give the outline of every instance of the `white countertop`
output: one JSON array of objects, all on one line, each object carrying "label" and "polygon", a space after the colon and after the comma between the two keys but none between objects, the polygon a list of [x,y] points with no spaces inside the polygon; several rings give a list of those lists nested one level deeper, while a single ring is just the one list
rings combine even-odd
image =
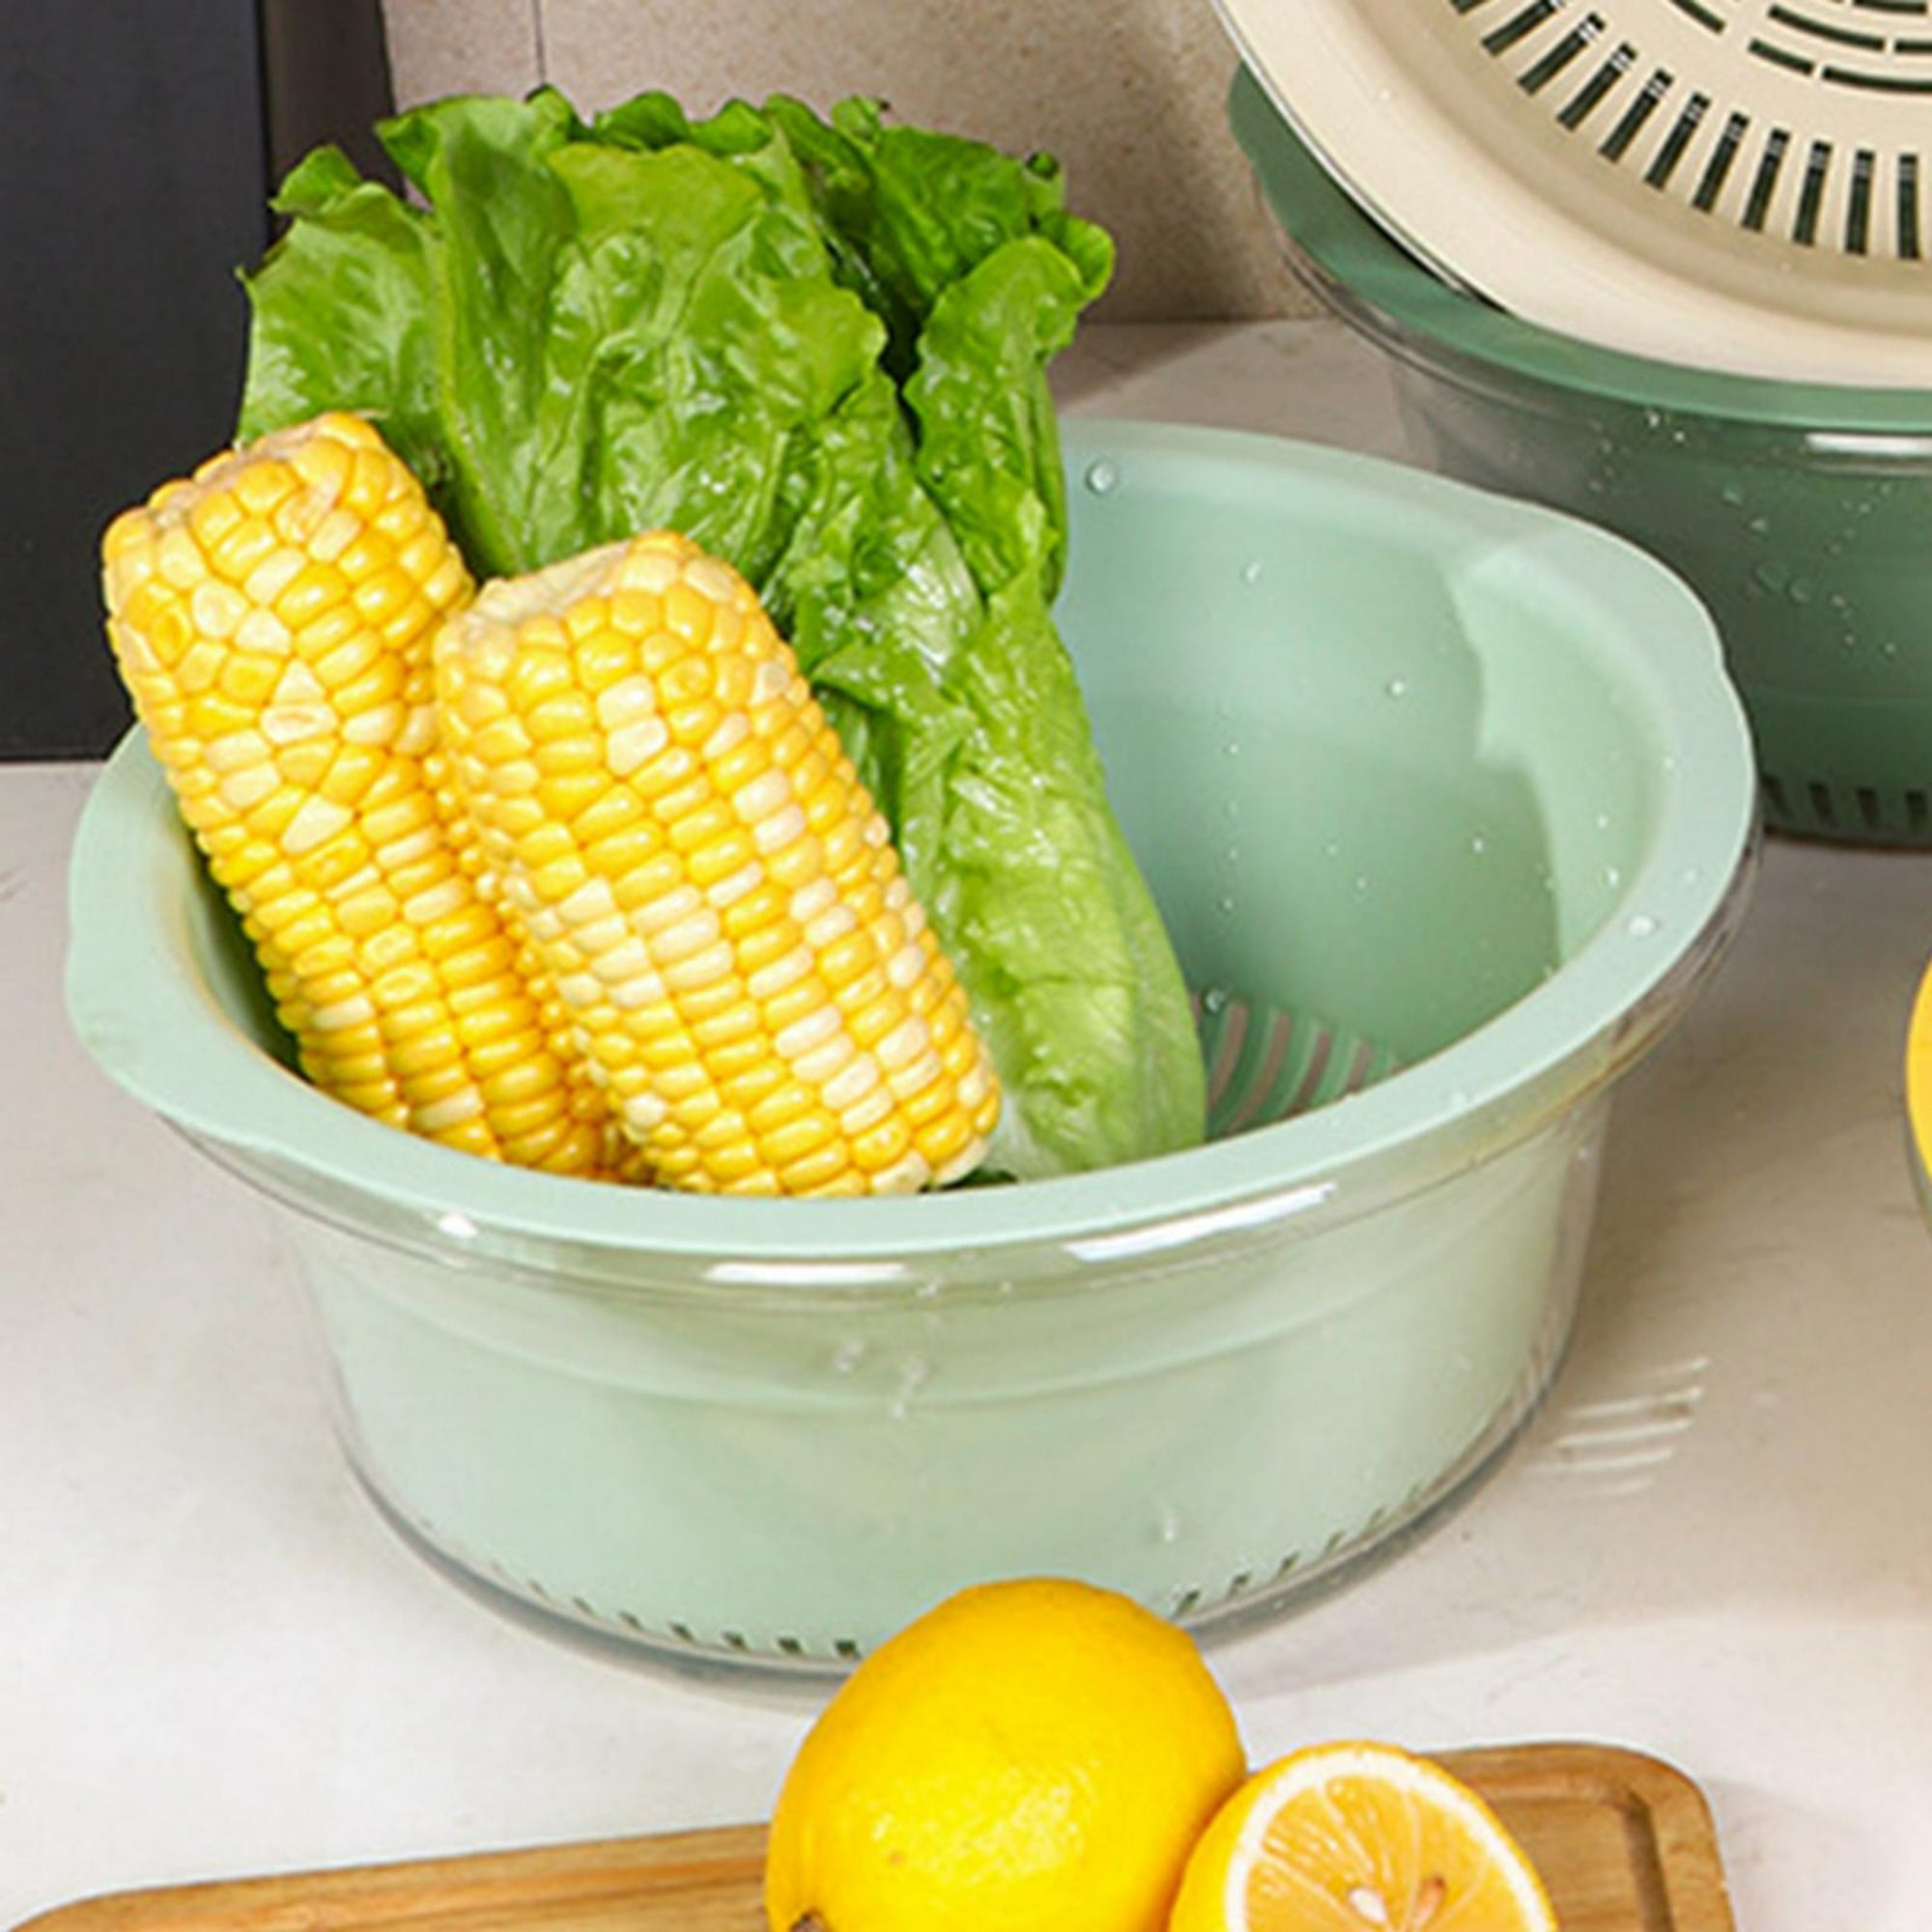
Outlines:
[{"label": "white countertop", "polygon": [[[1771,841],[1747,926],[1716,984],[1619,1094],[1577,1332],[1549,1400],[1496,1476],[1427,1540],[1333,1599],[1210,1652],[1257,1761],[1319,1737],[1375,1733],[1427,1747],[1561,1737],[1621,1743],[1667,1758],[1698,1780],[1713,1804],[1742,1932],[1922,1932],[1932,1892],[1932,1241],[1916,1205],[1903,1146],[1902,1044],[1912,992],[1932,945],[1932,858]],[[538,1634],[481,1605],[408,1549],[363,1499],[333,1446],[295,1297],[261,1205],[106,1083],[69,1035],[60,999],[66,852],[91,767],[0,767],[0,969],[6,1135],[0,1176],[0,1925],[83,1894],[186,1880],[538,1843],[763,1816],[813,1706],[801,1693],[698,1684]],[[1326,324],[1094,330],[1062,372],[1073,408],[1274,428],[1366,448],[1392,446],[1381,372]]]}]

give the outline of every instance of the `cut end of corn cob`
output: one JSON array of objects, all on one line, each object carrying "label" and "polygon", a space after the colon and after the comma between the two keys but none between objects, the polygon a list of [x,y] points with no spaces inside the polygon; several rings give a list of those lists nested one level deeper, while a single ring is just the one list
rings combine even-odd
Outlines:
[{"label": "cut end of corn cob", "polygon": [[219,455],[114,520],[101,540],[109,642],[141,722],[213,876],[241,917],[305,1071],[319,1087],[374,1117],[469,1151],[570,1174],[604,1174],[618,1143],[596,1085],[571,1069],[517,951],[518,935],[480,886],[471,834],[440,774],[429,638],[474,591],[469,571],[416,480],[367,421],[334,412]]},{"label": "cut end of corn cob", "polygon": [[746,582],[680,535],[657,531],[483,590],[435,639],[438,713],[455,777],[498,888],[541,955],[622,1130],[645,1152],[658,1182],[699,1191],[814,1194],[909,1191],[961,1178],[980,1160],[1000,1106],[998,1086],[958,983],[901,872],[885,825],[796,665]]}]

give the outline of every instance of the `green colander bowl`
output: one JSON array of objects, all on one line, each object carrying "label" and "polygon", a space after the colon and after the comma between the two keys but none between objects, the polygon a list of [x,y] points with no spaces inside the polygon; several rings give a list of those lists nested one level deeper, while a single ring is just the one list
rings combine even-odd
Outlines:
[{"label": "green colander bowl", "polygon": [[1419,463],[1467,482],[1566,510],[1630,538],[1680,573],[1712,611],[1754,734],[1768,827],[1850,843],[1932,845],[1932,391],[1780,382],[1726,375],[1614,353],[1529,324],[1440,280],[1396,243],[1338,186],[1244,70],[1230,94],[1230,123],[1287,243],[1290,264],[1321,300],[1386,354],[1410,455]]},{"label": "green colander bowl", "polygon": [[1694,996],[1741,914],[1755,825],[1748,738],[1705,612],[1661,566],[1604,533],[1393,465],[1228,432],[1082,421],[1068,427],[1073,564],[1061,609],[1121,814],[1197,989],[1217,1138],[1184,1153],[1060,1180],[866,1203],[701,1200],[506,1170],[375,1125],[301,1083],[139,735],[117,750],[86,809],[72,860],[69,1007],[80,1037],[114,1079],[274,1204],[320,1335],[349,1455],[389,1515],[468,1579],[579,1627],[683,1657],[834,1669],[954,1587],[986,1576],[1052,1572],[1091,1577],[1200,1629],[1290,1605],[1393,1548],[1491,1466],[1546,1386],[1571,1322],[1610,1085]]}]

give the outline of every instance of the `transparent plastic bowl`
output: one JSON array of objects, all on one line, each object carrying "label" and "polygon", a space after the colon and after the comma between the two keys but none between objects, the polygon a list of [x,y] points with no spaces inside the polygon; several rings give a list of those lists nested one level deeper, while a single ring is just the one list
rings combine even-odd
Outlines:
[{"label": "transparent plastic bowl", "polygon": [[[69,1005],[79,1035],[116,1080],[274,1203],[320,1321],[348,1453],[390,1514],[470,1578],[584,1627],[683,1656],[835,1668],[956,1585],[1000,1573],[1078,1574],[1197,1627],[1286,1606],[1394,1545],[1492,1463],[1546,1386],[1571,1321],[1610,1085],[1694,996],[1741,914],[1754,825],[1748,737],[1703,611],[1662,567],[1601,532],[1391,465],[1228,432],[1079,421],[1068,426],[1073,566],[1061,610],[1122,814],[1209,1017],[1235,1009],[1309,1016],[1318,1039],[1370,1042],[1400,1068],[1351,1095],[1174,1156],[1050,1182],[863,1203],[702,1200],[510,1171],[372,1124],[291,1075],[230,918],[205,882],[139,736],[119,748],[86,810],[73,859]],[[1267,1052],[1260,1028],[1215,1037],[1223,1062]]]},{"label": "transparent plastic bowl", "polygon": [[1630,538],[1680,573],[1712,611],[1753,730],[1769,827],[1843,842],[1925,846],[1932,840],[1932,391],[1791,383],[1725,375],[1611,352],[1523,321],[1437,277],[1389,238],[1326,173],[1245,71],[1231,92],[1230,122],[1285,240],[1290,265],[1319,298],[1386,354],[1409,451],[1417,462],[1467,482],[1566,510]]}]

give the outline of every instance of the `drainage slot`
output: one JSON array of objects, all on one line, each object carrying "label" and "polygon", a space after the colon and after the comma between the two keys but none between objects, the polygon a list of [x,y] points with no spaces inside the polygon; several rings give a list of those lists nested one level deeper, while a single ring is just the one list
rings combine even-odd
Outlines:
[{"label": "drainage slot", "polygon": [[1710,98],[1700,92],[1691,96],[1653,158],[1643,177],[1648,185],[1660,188],[1665,186],[1697,128],[1710,104]]},{"label": "drainage slot", "polygon": [[1557,119],[1567,129],[1576,130],[1594,111],[1601,102],[1627,74],[1636,60],[1636,47],[1626,43],[1619,45],[1604,62],[1558,114]]},{"label": "drainage slot", "polygon": [[1655,71],[1601,146],[1599,152],[1609,160],[1620,160],[1673,84],[1675,78],[1665,70],[1660,69]]},{"label": "drainage slot", "polygon": [[1762,230],[1776,187],[1777,177],[1791,138],[1788,130],[1776,127],[1769,133],[1742,220],[1744,227],[1754,232]]},{"label": "drainage slot", "polygon": [[1715,206],[1737,155],[1749,123],[1749,117],[1741,111],[1734,111],[1727,117],[1692,198],[1692,206],[1706,213]]},{"label": "drainage slot", "polygon": [[1803,245],[1811,246],[1815,241],[1819,215],[1833,151],[1832,143],[1821,139],[1813,142],[1809,150],[1793,230],[1794,239]]},{"label": "drainage slot", "polygon": [[1592,13],[1542,55],[1519,76],[1518,84],[1526,93],[1537,94],[1585,50],[1600,36],[1605,23],[1602,14]]}]

